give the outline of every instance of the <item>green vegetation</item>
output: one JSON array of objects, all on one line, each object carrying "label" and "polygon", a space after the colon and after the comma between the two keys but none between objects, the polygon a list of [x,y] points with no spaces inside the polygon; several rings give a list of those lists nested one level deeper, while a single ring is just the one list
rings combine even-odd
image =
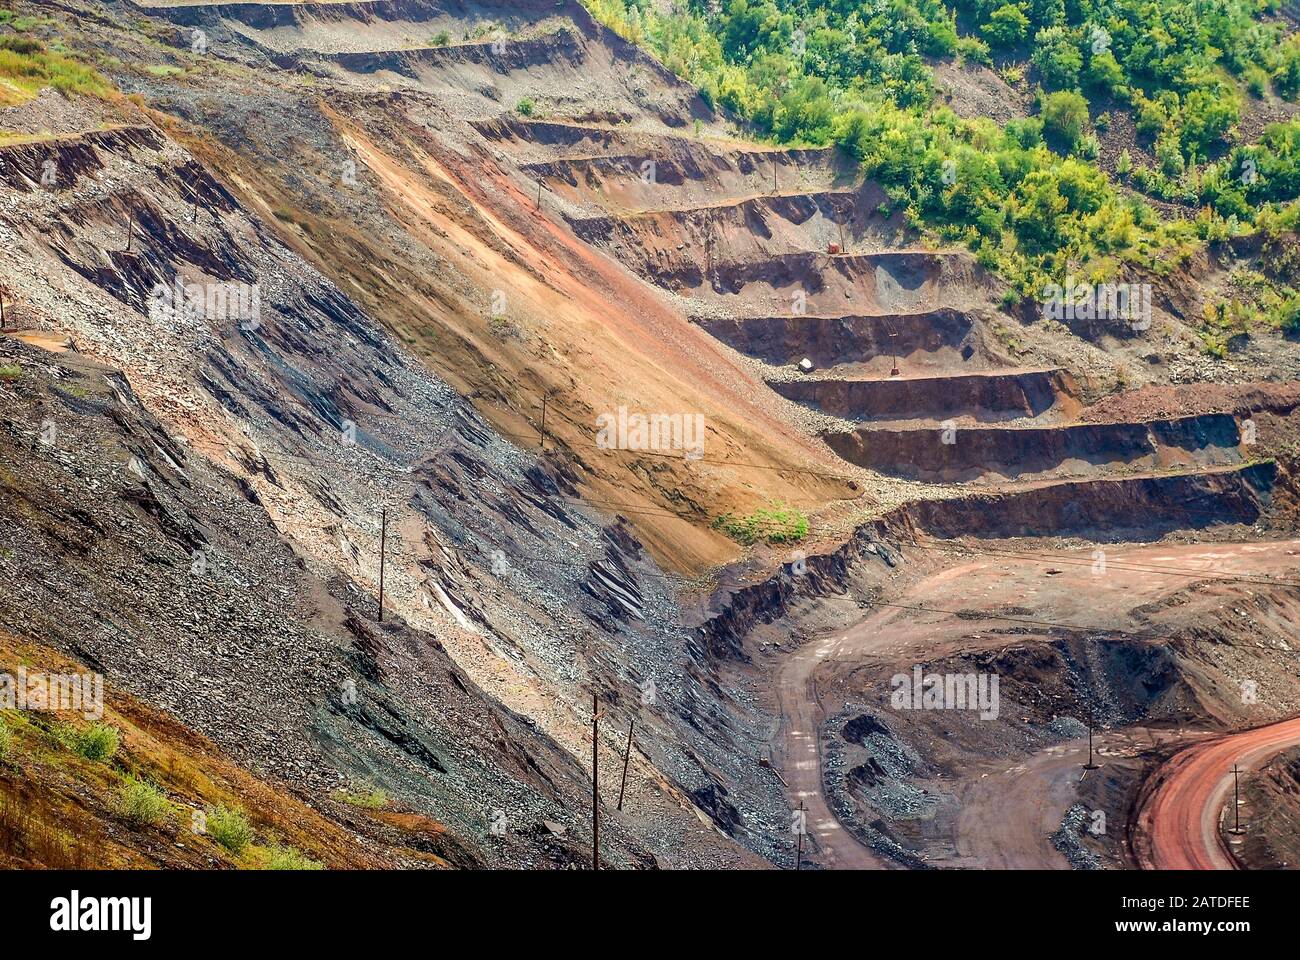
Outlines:
[{"label": "green vegetation", "polygon": [[525,98],[520,100],[516,106],[516,110],[521,116],[528,117],[533,117],[535,110],[535,104],[533,100],[529,98]]},{"label": "green vegetation", "polygon": [[324,869],[321,863],[310,858],[294,847],[273,844],[267,847],[257,847],[250,850],[250,859],[257,869],[268,870],[318,871]]},{"label": "green vegetation", "polygon": [[429,41],[430,45],[436,47],[443,47],[449,45],[451,41],[450,33],[446,30],[442,30],[437,34],[431,37]]},{"label": "green vegetation", "polygon": [[720,530],[741,544],[751,545],[760,541],[776,544],[797,542],[807,537],[809,522],[805,514],[779,503],[766,508],[761,508],[746,516],[740,517],[727,513],[715,519],[712,525],[713,529]]},{"label": "green vegetation", "polygon": [[[1258,147],[1232,146],[1245,89],[1272,90],[1287,98],[1300,94],[1300,37],[1285,38],[1285,26],[1259,19],[1273,0],[1219,0],[1212,4],[1186,4],[1183,0],[696,0],[667,9],[648,0],[584,0],[597,18],[632,41],[646,45],[669,68],[695,85],[706,101],[731,111],[756,134],[782,143],[840,145],[888,190],[891,209],[903,209],[911,226],[969,246],[984,266],[1006,277],[1022,298],[1070,274],[1101,283],[1131,265],[1167,272],[1187,257],[1200,243],[1237,234],[1256,224],[1258,205],[1271,202],[1279,207],[1299,197],[1295,124],[1271,127]],[[992,50],[1008,82],[1037,84],[1037,115],[999,127],[989,120],[964,120],[934,103],[932,74],[924,58],[957,58],[986,63]],[[1116,173],[1138,192],[1207,208],[1195,219],[1163,221],[1149,206],[1117,188],[1095,163],[1102,150],[1091,120],[1092,102],[1106,102],[1095,129],[1106,130],[1115,111],[1131,111],[1142,144],[1153,152],[1158,163],[1121,156]],[[1248,169],[1260,174],[1247,184],[1240,174]]]},{"label": "green vegetation", "polygon": [[253,829],[243,809],[238,807],[231,808],[224,805],[219,805],[207,811],[206,818],[206,828],[209,835],[218,843],[236,856],[240,855],[251,842],[254,834]]},{"label": "green vegetation", "polygon": [[116,753],[120,743],[120,734],[116,727],[97,722],[80,729],[65,725],[56,728],[55,735],[60,742],[85,759],[95,762],[108,762]]},{"label": "green vegetation", "polygon": [[19,379],[22,375],[22,367],[16,364],[11,364],[7,365],[0,365],[0,381],[7,381]]},{"label": "green vegetation", "polygon": [[0,717],[0,764],[6,763],[13,747],[13,736],[8,726],[3,717]]},{"label": "green vegetation", "polygon": [[171,77],[185,73],[185,69],[179,66],[163,64],[157,65],[150,65],[146,67],[147,72],[154,77],[163,78]]},{"label": "green vegetation", "polygon": [[357,807],[375,810],[381,809],[387,806],[389,798],[385,792],[367,781],[359,783],[334,791],[332,797],[341,802]]},{"label": "green vegetation", "polygon": [[161,790],[147,781],[131,776],[125,782],[119,793],[117,800],[117,810],[119,814],[132,823],[139,825],[150,825],[160,822],[170,809],[170,804]]},{"label": "green vegetation", "polygon": [[108,82],[93,68],[70,56],[50,49],[38,40],[10,35],[0,35],[0,107],[17,104],[33,97],[44,87],[51,87],[66,95],[85,95],[106,98],[113,90]]}]

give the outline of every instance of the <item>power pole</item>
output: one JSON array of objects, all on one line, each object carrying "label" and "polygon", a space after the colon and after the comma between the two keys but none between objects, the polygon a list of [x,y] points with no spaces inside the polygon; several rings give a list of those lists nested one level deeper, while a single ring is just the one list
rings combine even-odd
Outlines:
[{"label": "power pole", "polygon": [[131,252],[132,248],[133,235],[134,231],[134,219],[133,214],[130,214],[128,220],[127,241],[126,252]]},{"label": "power pole", "polygon": [[193,207],[193,222],[197,225],[199,209],[199,195],[197,185],[196,185],[193,191],[194,206]]},{"label": "power pole", "polygon": [[1228,832],[1234,835],[1241,835],[1245,832],[1240,826],[1239,772],[1238,765],[1234,763],[1233,771],[1234,777],[1234,826]]},{"label": "power pole", "polygon": [[540,449],[544,452],[546,448],[546,421],[547,407],[549,394],[544,392],[542,400],[541,427],[540,430]]},{"label": "power pole", "polygon": [[378,621],[382,623],[384,607],[384,592],[386,549],[386,533],[387,519],[386,508],[382,511],[381,520],[381,544],[378,613]]},{"label": "power pole", "polygon": [[623,762],[622,778],[617,806],[617,810],[621,811],[623,807],[623,800],[625,791],[630,754],[633,740],[633,734],[635,718],[631,718],[629,725],[629,729]]},{"label": "power pole", "polygon": [[599,803],[598,780],[598,726],[599,714],[598,695],[593,692],[592,699],[593,704],[592,719],[593,736],[592,755],[593,766],[592,775],[593,786],[592,797],[593,833],[593,870],[597,872],[600,868],[599,847]]},{"label": "power pole", "polygon": [[801,870],[803,838],[806,831],[806,815],[804,809],[804,803],[801,799],[799,807],[800,816],[798,821],[796,871]]},{"label": "power pole", "polygon": [[1094,716],[1092,710],[1090,709],[1088,728],[1089,752],[1088,762],[1084,766],[1083,770],[1095,770],[1100,768],[1094,761],[1093,752],[1093,742]]}]

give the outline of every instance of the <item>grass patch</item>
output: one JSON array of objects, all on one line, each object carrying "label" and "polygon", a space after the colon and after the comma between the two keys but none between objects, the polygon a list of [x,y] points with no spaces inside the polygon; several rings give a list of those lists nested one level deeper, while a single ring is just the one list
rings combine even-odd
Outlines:
[{"label": "grass patch", "polygon": [[250,859],[255,869],[266,870],[316,871],[325,869],[321,862],[312,859],[295,847],[276,844],[265,847],[255,847],[250,850]]},{"label": "grass patch", "polygon": [[120,735],[117,728],[101,723],[92,723],[86,727],[79,729],[64,725],[56,730],[56,738],[75,753],[87,760],[94,762],[107,762],[115,755],[120,744]]},{"label": "grass patch", "polygon": [[0,366],[0,380],[9,381],[19,379],[22,375],[22,368],[16,364]]},{"label": "grass patch", "polygon": [[14,746],[14,737],[7,724],[1,717],[0,720],[0,763],[6,763]]},{"label": "grass patch", "polygon": [[720,530],[741,544],[750,545],[761,541],[771,544],[791,543],[800,541],[807,536],[809,525],[807,515],[778,502],[769,507],[759,509],[744,517],[728,513],[716,518],[712,525],[713,529]]},{"label": "grass patch", "polygon": [[170,805],[166,797],[160,789],[147,781],[131,776],[126,780],[118,795],[116,807],[118,813],[133,824],[142,825],[150,825],[160,822],[169,811]]},{"label": "grass patch", "polygon": [[185,72],[184,68],[174,65],[159,64],[146,66],[146,71],[154,77],[163,78],[179,75]]},{"label": "grass patch", "polygon": [[207,811],[206,826],[208,834],[218,843],[234,855],[239,855],[248,847],[253,838],[253,829],[244,810],[238,807],[231,808],[224,805],[219,805]]},{"label": "grass patch", "polygon": [[336,790],[331,795],[334,799],[352,806],[366,809],[377,810],[384,808],[388,803],[388,797],[386,793],[367,781]]},{"label": "grass patch", "polygon": [[14,36],[0,36],[0,106],[13,105],[35,97],[42,88],[51,87],[66,95],[90,96],[106,98],[114,91],[109,82],[92,67],[71,56],[49,49],[45,44],[31,38]]}]

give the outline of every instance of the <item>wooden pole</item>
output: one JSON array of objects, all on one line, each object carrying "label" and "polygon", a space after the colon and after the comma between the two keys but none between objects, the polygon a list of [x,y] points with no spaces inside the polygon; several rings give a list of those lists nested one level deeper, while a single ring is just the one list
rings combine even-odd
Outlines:
[{"label": "wooden pole", "polygon": [[804,804],[801,799],[799,809],[800,813],[797,846],[796,870],[801,870],[803,838],[807,828],[805,826]]},{"label": "wooden pole", "polygon": [[599,715],[598,694],[592,693],[593,709],[592,723],[593,733],[592,758],[593,766],[592,774],[593,790],[592,804],[593,826],[593,870],[598,871],[600,867],[599,852],[599,803],[598,780],[598,723]]},{"label": "wooden pole", "polygon": [[1088,724],[1089,754],[1088,761],[1084,768],[1086,770],[1094,770],[1098,769],[1098,765],[1094,762],[1093,749],[1093,736],[1095,715],[1090,707],[1090,718]]},{"label": "wooden pole", "polygon": [[134,219],[132,214],[128,219],[127,241],[126,252],[131,252],[132,248]]},{"label": "wooden pole", "polygon": [[635,718],[632,718],[629,723],[629,729],[623,762],[622,778],[617,806],[617,810],[621,811],[623,807],[623,802],[626,784],[630,753],[632,747]]},{"label": "wooden pole", "polygon": [[386,529],[387,523],[386,508],[382,511],[381,528],[381,544],[378,613],[378,621],[382,623],[383,619],[386,552]]},{"label": "wooden pole", "polygon": [[1240,826],[1240,809],[1239,786],[1239,769],[1238,765],[1234,763],[1233,771],[1234,777],[1234,826],[1228,832],[1234,835],[1240,835],[1245,832]]},{"label": "wooden pole", "polygon": [[546,448],[546,419],[548,399],[548,394],[543,394],[540,435],[540,449],[544,452]]}]

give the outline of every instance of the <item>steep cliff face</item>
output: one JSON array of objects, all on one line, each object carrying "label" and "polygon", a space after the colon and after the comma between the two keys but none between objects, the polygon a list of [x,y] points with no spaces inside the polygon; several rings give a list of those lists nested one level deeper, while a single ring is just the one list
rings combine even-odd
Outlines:
[{"label": "steep cliff face", "polygon": [[[447,823],[467,863],[582,863],[591,777],[575,757],[590,755],[589,692],[605,700],[602,760],[616,766],[626,722],[636,718],[638,751],[628,787],[639,819],[623,827],[612,812],[603,855],[621,865],[746,862],[748,854],[686,811],[691,792],[725,792],[750,775],[744,736],[699,715],[716,704],[706,661],[692,657],[675,616],[671,585],[622,523],[602,519],[578,498],[571,467],[517,450],[414,359],[339,289],[286,247],[194,158],[156,127],[140,126],[4,149],[6,274],[24,333],[5,340],[6,563],[15,586],[3,599],[6,622],[107,676],[111,684],[170,711],[250,768],[317,799],[355,780],[374,783],[403,807]],[[648,825],[671,843],[637,839]],[[52,185],[40,182],[47,159],[58,173]],[[385,616],[378,616],[382,551]],[[66,349],[52,356],[23,340]]]}]

